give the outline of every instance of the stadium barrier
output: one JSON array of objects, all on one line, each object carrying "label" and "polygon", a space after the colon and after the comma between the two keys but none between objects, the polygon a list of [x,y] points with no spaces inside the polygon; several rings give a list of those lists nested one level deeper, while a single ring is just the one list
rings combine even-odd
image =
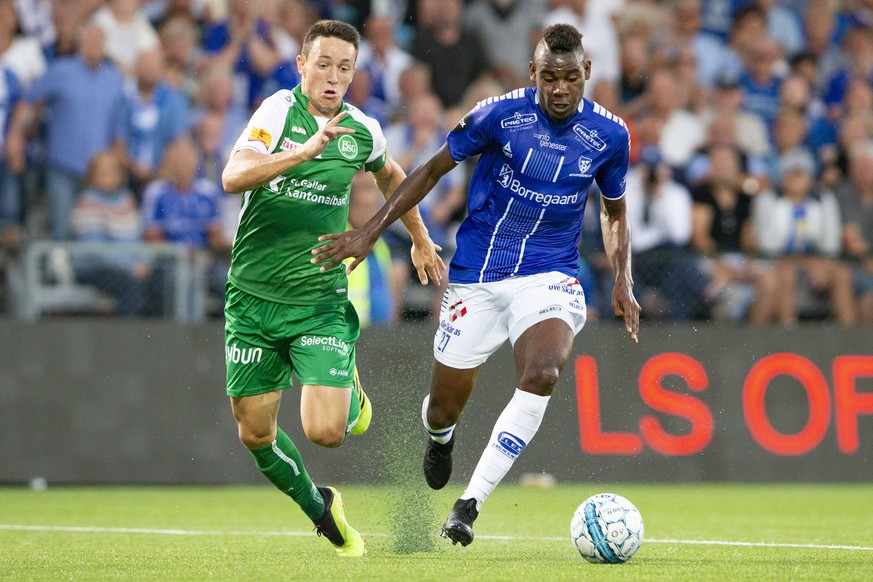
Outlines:
[{"label": "stadium barrier", "polygon": [[[573,358],[561,376],[540,431],[522,454],[507,479],[513,481],[525,474],[548,474],[560,481],[596,482],[795,481],[868,481],[873,479],[873,339],[870,328],[840,328],[824,324],[804,324],[793,330],[702,325],[642,325],[639,345],[631,344],[618,324],[592,322],[576,339]],[[20,483],[41,475],[51,484],[94,483],[265,483],[239,441],[224,389],[223,330],[220,322],[181,326],[161,320],[51,319],[30,322],[0,319],[0,483]],[[419,421],[421,399],[428,388],[434,327],[428,322],[364,330],[358,349],[360,372],[375,409],[371,430],[336,449],[322,449],[306,441],[299,427],[299,390],[286,391],[279,422],[299,446],[310,472],[318,482],[369,482],[400,478],[394,471],[398,457],[420,458],[425,437]],[[473,470],[495,420],[516,387],[510,348],[504,346],[486,365],[458,427],[455,479],[465,481]]]},{"label": "stadium barrier", "polygon": [[[113,315],[123,311],[120,304],[129,303],[141,294],[138,304],[128,315],[142,315],[149,314],[182,322],[200,322],[206,316],[206,271],[209,259],[206,252],[175,243],[120,243],[33,241],[25,246],[19,260],[13,263],[7,274],[10,313],[15,318],[32,321],[46,315],[102,314]],[[135,268],[144,274],[133,276]]]}]

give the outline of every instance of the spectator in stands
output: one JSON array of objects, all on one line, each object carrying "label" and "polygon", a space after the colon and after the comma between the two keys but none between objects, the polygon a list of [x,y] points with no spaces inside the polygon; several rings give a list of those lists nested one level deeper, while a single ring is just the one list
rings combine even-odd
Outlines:
[{"label": "spectator in stands", "polygon": [[[116,66],[105,60],[105,36],[101,27],[91,24],[82,29],[77,56],[58,58],[50,63],[45,75],[34,82],[16,108],[8,141],[9,163],[15,173],[24,170],[27,137],[41,118],[45,123],[45,187],[48,194],[48,207],[52,237],[61,240],[71,237],[71,217],[76,198],[82,187],[82,179],[91,158],[98,152],[111,147],[123,151],[124,135],[123,111],[124,107],[123,78]],[[47,116],[39,115],[45,110]]]},{"label": "spectator in stands", "polygon": [[829,79],[833,77],[839,69],[843,60],[842,52],[836,40],[837,26],[837,16],[829,5],[824,2],[811,2],[805,10],[803,20],[805,36],[805,52],[810,55],[815,64],[814,93],[819,97],[823,96]]},{"label": "spectator in stands", "polygon": [[159,30],[159,36],[165,55],[165,78],[168,84],[182,91],[191,103],[196,99],[200,83],[200,76],[202,71],[199,70],[202,50],[198,43],[199,34],[195,24],[188,18],[176,16],[164,23]]},{"label": "spectator in stands", "polygon": [[[827,119],[824,104],[819,100],[813,98],[812,88],[806,78],[798,74],[793,73],[786,76],[781,84],[779,94],[780,111],[793,111],[803,116],[806,128],[804,143],[812,152],[818,153],[833,147],[836,141],[836,127]],[[868,100],[865,104],[868,112],[873,105],[873,101]]]},{"label": "spectator in stands", "polygon": [[[393,279],[391,251],[385,241],[380,237],[367,257],[348,277],[349,299],[353,304],[358,315],[361,327],[386,325],[396,320],[399,312]],[[377,212],[384,200],[375,183],[360,172],[353,179],[349,210],[349,227],[360,228]]]},{"label": "spectator in stands", "polygon": [[155,178],[164,150],[189,129],[190,120],[188,101],[181,91],[165,81],[165,61],[162,49],[158,47],[143,51],[136,57],[134,85],[127,91],[125,102],[125,114],[128,162],[135,192],[140,194],[143,186]]},{"label": "spectator in stands", "polygon": [[705,87],[698,80],[696,67],[697,56],[689,45],[678,48],[665,65],[673,71],[677,85],[678,107],[689,111],[693,113],[698,114],[706,108],[709,98],[709,94]]},{"label": "spectator in stands", "polygon": [[369,73],[373,96],[387,104],[389,111],[393,111],[401,104],[400,77],[403,71],[413,64],[413,58],[409,53],[397,46],[394,39],[394,25],[388,17],[374,15],[369,17],[364,26],[364,38],[358,58],[356,76],[365,70]]},{"label": "spectator in stands", "polygon": [[[220,211],[221,190],[214,184],[206,180],[197,178],[198,164],[196,145],[186,136],[171,144],[165,151],[158,178],[146,187],[142,208],[143,231],[145,240],[151,242],[170,242],[183,244],[194,250],[209,251],[212,255],[208,270],[210,294],[218,297],[223,296],[229,259],[229,246],[224,234]],[[160,289],[171,274],[161,270],[154,273],[155,288]],[[156,304],[160,304],[161,293],[156,293]],[[164,307],[158,312],[167,312]]]},{"label": "spectator in stands", "polygon": [[23,34],[19,26],[19,19],[10,1],[4,0],[0,5],[0,66],[6,67],[15,74],[19,83],[26,88],[35,80],[43,75],[47,66],[38,37]]},{"label": "spectator in stands", "polygon": [[766,14],[757,4],[743,0],[738,0],[745,3],[733,12],[729,36],[727,40],[727,47],[732,64],[721,73],[732,74],[737,74],[741,73],[746,64],[751,60],[754,47],[762,41],[767,40],[767,23]]},{"label": "spectator in stands", "polygon": [[735,24],[735,16],[738,9],[749,2],[746,0],[702,0],[701,5],[701,11],[702,27],[705,32],[715,35],[723,40],[727,40],[731,33]]},{"label": "spectator in stands", "polygon": [[[585,96],[591,98],[598,92],[600,83],[615,85],[620,78],[619,57],[619,39],[611,20],[589,9],[587,0],[549,0],[550,8],[543,19],[542,25],[546,26],[562,22],[572,24],[583,34],[585,41],[586,56],[592,60],[591,74],[585,86]],[[528,58],[520,62],[529,62]]]},{"label": "spectator in stands", "polygon": [[[672,70],[662,67],[651,72],[645,95],[643,117],[650,117],[657,127],[658,139],[657,145],[663,162],[681,174],[690,160],[695,150],[703,144],[705,139],[705,128],[700,116],[680,107],[676,76]],[[640,119],[634,120],[639,123]]]},{"label": "spectator in stands", "polygon": [[798,149],[784,153],[778,162],[781,178],[778,195],[770,190],[757,196],[753,211],[758,252],[774,259],[780,295],[777,311],[777,322],[784,326],[794,326],[802,314],[798,299],[805,288],[817,296],[828,298],[831,314],[840,325],[850,325],[856,322],[856,311],[851,272],[848,265],[836,259],[841,249],[841,221],[838,203],[832,191],[814,191],[816,168],[814,160],[807,150]]},{"label": "spectator in stands", "polygon": [[651,67],[651,57],[650,48],[645,38],[637,35],[625,35],[621,41],[621,60],[620,65],[621,75],[619,81],[619,94],[620,106],[623,116],[632,116],[634,111],[639,108],[635,103],[642,102]]},{"label": "spectator in stands", "polygon": [[488,58],[481,38],[477,32],[464,27],[464,6],[462,0],[420,0],[430,13],[431,25],[418,30],[413,40],[412,53],[415,58],[429,67],[430,73],[430,85],[446,108],[453,107],[461,101],[468,86],[478,78],[491,72],[492,64]]},{"label": "spectator in stands", "polygon": [[844,254],[853,261],[852,270],[855,292],[859,300],[858,314],[860,323],[868,325],[873,323],[873,140],[865,140],[854,145],[849,153],[848,175],[837,187],[835,193],[839,202],[842,219],[842,239]]},{"label": "spectator in stands", "polygon": [[673,7],[673,19],[672,26],[666,30],[663,38],[659,39],[656,49],[656,60],[660,62],[676,61],[684,49],[696,56],[695,67],[695,74],[699,83],[706,88],[711,88],[722,75],[737,75],[736,62],[726,47],[725,42],[715,35],[705,32],[701,29],[701,0],[678,0]]},{"label": "spectator in stands", "polygon": [[848,175],[849,153],[856,144],[873,139],[873,118],[869,112],[859,112],[848,115],[839,122],[837,140],[835,147],[822,153],[822,183],[828,187],[834,187]]},{"label": "spectator in stands", "polygon": [[[200,118],[193,128],[192,134],[198,151],[199,167],[197,175],[198,179],[204,179],[219,187],[221,183],[221,174],[227,163],[231,148],[228,144],[223,143],[224,119],[213,112],[208,112]],[[241,206],[242,197],[221,191],[219,202],[219,209],[221,217],[224,245],[231,247],[237,231]]]},{"label": "spectator in stands", "polygon": [[805,41],[801,19],[798,14],[780,4],[780,0],[756,0],[755,4],[765,12],[767,23],[767,33],[769,37],[779,43],[783,54],[790,57],[798,53],[802,48]]},{"label": "spectator in stands", "polygon": [[690,193],[686,188],[672,179],[669,167],[663,163],[657,150],[650,149],[642,154],[641,160],[628,171],[626,194],[628,215],[633,236],[633,261],[634,281],[640,288],[641,303],[652,302],[652,290],[657,291],[662,303],[649,303],[648,312],[672,321],[688,321],[706,316],[706,295],[708,280],[701,268],[698,258],[688,250],[692,226],[692,202]]},{"label": "spectator in stands", "polygon": [[93,14],[93,22],[102,28],[106,36],[106,55],[127,75],[133,75],[139,55],[144,52],[156,49],[159,45],[159,39],[156,31],[141,7],[141,0],[109,0]]},{"label": "spectator in stands", "polygon": [[356,68],[355,74],[350,84],[345,98],[347,102],[355,106],[366,114],[379,122],[380,126],[387,124],[389,119],[389,108],[386,102],[373,94],[373,90],[372,79],[368,68]]},{"label": "spectator in stands", "polygon": [[9,2],[14,8],[17,14],[18,22],[21,31],[24,36],[36,38],[42,48],[48,50],[55,42],[57,38],[57,32],[53,21],[54,17],[53,11],[56,3],[54,0],[13,0]]},{"label": "spectator in stands", "polygon": [[774,184],[778,184],[783,177],[779,163],[779,157],[788,152],[803,150],[811,154],[813,154],[807,143],[808,129],[806,117],[803,112],[786,108],[780,110],[775,119],[772,131],[772,140],[774,148],[773,155],[771,159],[771,179]]},{"label": "spectator in stands", "polygon": [[730,75],[725,75],[718,78],[710,95],[710,106],[700,114],[711,135],[713,125],[718,124],[720,120],[728,120],[734,129],[732,142],[736,144],[747,157],[754,159],[765,159],[770,156],[772,147],[769,135],[769,129],[761,117],[754,113],[743,110],[742,105],[744,96],[738,78]]},{"label": "spectator in stands", "polygon": [[[474,0],[468,4],[465,20],[468,27],[479,32],[491,63],[494,76],[506,87],[521,87],[530,85],[528,65],[534,47],[543,26],[543,16],[548,3],[544,0]],[[596,40],[589,40],[586,33],[586,48],[594,53],[598,47]],[[600,21],[610,22],[604,18]]]},{"label": "spectator in stands", "polygon": [[758,191],[747,192],[748,177],[743,170],[742,153],[734,146],[727,144],[715,144],[708,150],[709,167],[700,184],[692,188],[692,230],[690,248],[704,257],[704,265],[718,294],[718,299],[712,310],[712,317],[717,322],[740,322],[748,315],[748,321],[753,324],[764,324],[771,320],[779,299],[774,272],[752,256],[756,251],[755,234],[751,211],[753,197]]},{"label": "spectator in stands", "polygon": [[873,24],[861,27],[854,27],[848,30],[842,42],[842,52],[844,56],[844,61],[841,66],[828,81],[825,90],[824,100],[829,109],[839,109],[846,96],[846,91],[851,81],[860,79],[868,85],[873,84],[873,31]]},{"label": "spectator in stands", "polygon": [[212,18],[217,3],[211,0],[143,0],[143,10],[155,27],[159,29],[169,21],[179,18],[183,18],[199,25]]},{"label": "spectator in stands", "polygon": [[[411,104],[408,120],[390,125],[385,130],[385,138],[398,164],[408,174],[431,157],[443,145],[447,131],[444,111],[438,98],[432,93],[425,93],[416,97]],[[434,243],[443,247],[440,255],[446,263],[450,259],[454,248],[454,230],[457,213],[463,210],[466,198],[464,175],[460,172],[450,172],[444,176],[431,192],[418,205],[422,218]],[[411,240],[402,224],[398,223],[385,230],[383,237],[392,251],[394,292],[398,309],[402,311],[412,272],[409,251]],[[435,317],[439,312],[441,298],[448,281],[444,280],[441,287],[427,288],[427,292],[434,295],[428,312]]]},{"label": "spectator in stands", "polygon": [[263,95],[263,85],[276,71],[282,60],[270,36],[270,25],[259,16],[258,4],[245,0],[229,0],[228,15],[226,19],[211,24],[205,28],[202,42],[204,47],[206,60],[209,65],[220,64],[231,67],[235,72],[234,84],[242,89],[234,97],[235,103],[250,108],[256,105],[259,97]]},{"label": "spectator in stands", "polygon": [[21,171],[13,173],[13,168],[10,168],[6,152],[6,140],[9,127],[9,114],[15,107],[20,95],[19,81],[14,73],[4,65],[0,63],[0,251],[17,247],[21,240],[23,233],[23,208],[19,176],[15,175]]},{"label": "spectator in stands", "polygon": [[143,254],[125,245],[113,250],[113,243],[133,243],[142,242],[138,204],[133,192],[128,188],[123,161],[115,151],[107,150],[95,155],[90,162],[83,183],[85,188],[77,201],[73,214],[73,228],[76,240],[91,242],[107,243],[104,252],[78,255],[73,260],[76,279],[82,283],[90,284],[114,299],[116,313],[123,316],[136,316],[142,311],[146,282],[150,273],[150,266]]},{"label": "spectator in stands", "polygon": [[[222,152],[223,157],[231,150],[247,122],[249,115],[246,109],[235,102],[233,98],[233,72],[228,66],[216,64],[207,68],[201,75],[201,82],[195,109],[193,114],[194,124],[198,124],[206,117],[212,118],[210,122],[220,124],[220,139],[213,151]],[[218,171],[219,175],[224,166],[222,164]],[[215,180],[216,185],[221,180]]]},{"label": "spectator in stands", "polygon": [[409,114],[410,105],[418,95],[433,92],[430,73],[426,64],[419,62],[414,62],[411,66],[401,72],[398,83],[398,87],[400,92],[400,102],[393,110],[391,114],[392,121],[397,121],[405,119]]},{"label": "spectator in stands", "polygon": [[316,19],[315,12],[307,0],[278,0],[277,12],[278,24],[272,31],[273,39],[280,57],[284,60],[294,61],[296,57],[301,51],[303,40],[308,29]]},{"label": "spectator in stands", "polygon": [[775,41],[765,38],[754,43],[750,46],[743,63],[743,70],[739,80],[744,93],[743,108],[760,116],[768,126],[772,127],[779,110],[779,94],[782,78],[780,74],[781,48]]},{"label": "spectator in stands", "polygon": [[79,46],[82,28],[89,22],[95,11],[103,5],[103,0],[79,0],[75,1],[54,2],[52,8],[52,22],[55,33],[54,42],[49,45],[43,45],[48,59],[53,60],[57,58],[75,55]]}]

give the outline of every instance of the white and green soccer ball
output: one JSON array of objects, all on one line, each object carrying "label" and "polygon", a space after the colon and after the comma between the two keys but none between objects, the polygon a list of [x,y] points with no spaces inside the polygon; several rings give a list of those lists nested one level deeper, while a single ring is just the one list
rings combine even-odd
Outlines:
[{"label": "white and green soccer ball", "polygon": [[622,496],[610,493],[600,493],[590,497],[580,504],[573,516],[570,527],[571,540],[582,557],[591,563],[622,563],[627,561],[638,551],[643,539],[644,528],[641,514],[631,502]]}]

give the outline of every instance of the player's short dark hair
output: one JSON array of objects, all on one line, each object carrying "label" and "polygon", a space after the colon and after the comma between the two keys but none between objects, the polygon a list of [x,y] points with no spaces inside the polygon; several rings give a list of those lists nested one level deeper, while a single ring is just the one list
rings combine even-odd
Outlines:
[{"label": "player's short dark hair", "polygon": [[542,32],[543,41],[548,50],[554,53],[568,53],[572,52],[583,51],[582,42],[582,34],[573,26],[569,24],[559,23],[545,27]]},{"label": "player's short dark hair", "polygon": [[312,44],[315,39],[321,37],[328,37],[337,38],[353,45],[357,54],[360,42],[360,35],[355,27],[347,23],[337,20],[319,20],[311,26],[306,35],[303,42],[302,51],[302,56],[308,56]]}]

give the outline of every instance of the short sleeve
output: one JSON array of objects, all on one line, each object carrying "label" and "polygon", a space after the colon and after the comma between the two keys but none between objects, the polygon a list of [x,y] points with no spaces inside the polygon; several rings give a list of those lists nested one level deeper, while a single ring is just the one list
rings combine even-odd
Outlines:
[{"label": "short sleeve", "polygon": [[612,145],[613,151],[607,162],[600,167],[595,177],[598,186],[604,198],[611,199],[619,199],[625,194],[626,180],[629,165],[630,145],[630,136],[625,126],[621,125],[616,133],[615,145]]},{"label": "short sleeve", "polygon": [[289,107],[294,103],[295,97],[291,91],[280,91],[264,100],[252,116],[234,146],[234,151],[242,149],[251,149],[263,154],[275,152],[279,145],[279,139],[283,132]]},{"label": "short sleeve", "polygon": [[375,121],[368,125],[368,129],[371,133],[373,141],[373,149],[370,155],[364,165],[364,169],[369,172],[377,172],[383,168],[387,160],[387,141],[380,125]]},{"label": "short sleeve", "polygon": [[457,162],[482,153],[491,142],[491,114],[493,106],[477,106],[461,119],[457,125],[449,132],[446,142],[452,158]]}]

